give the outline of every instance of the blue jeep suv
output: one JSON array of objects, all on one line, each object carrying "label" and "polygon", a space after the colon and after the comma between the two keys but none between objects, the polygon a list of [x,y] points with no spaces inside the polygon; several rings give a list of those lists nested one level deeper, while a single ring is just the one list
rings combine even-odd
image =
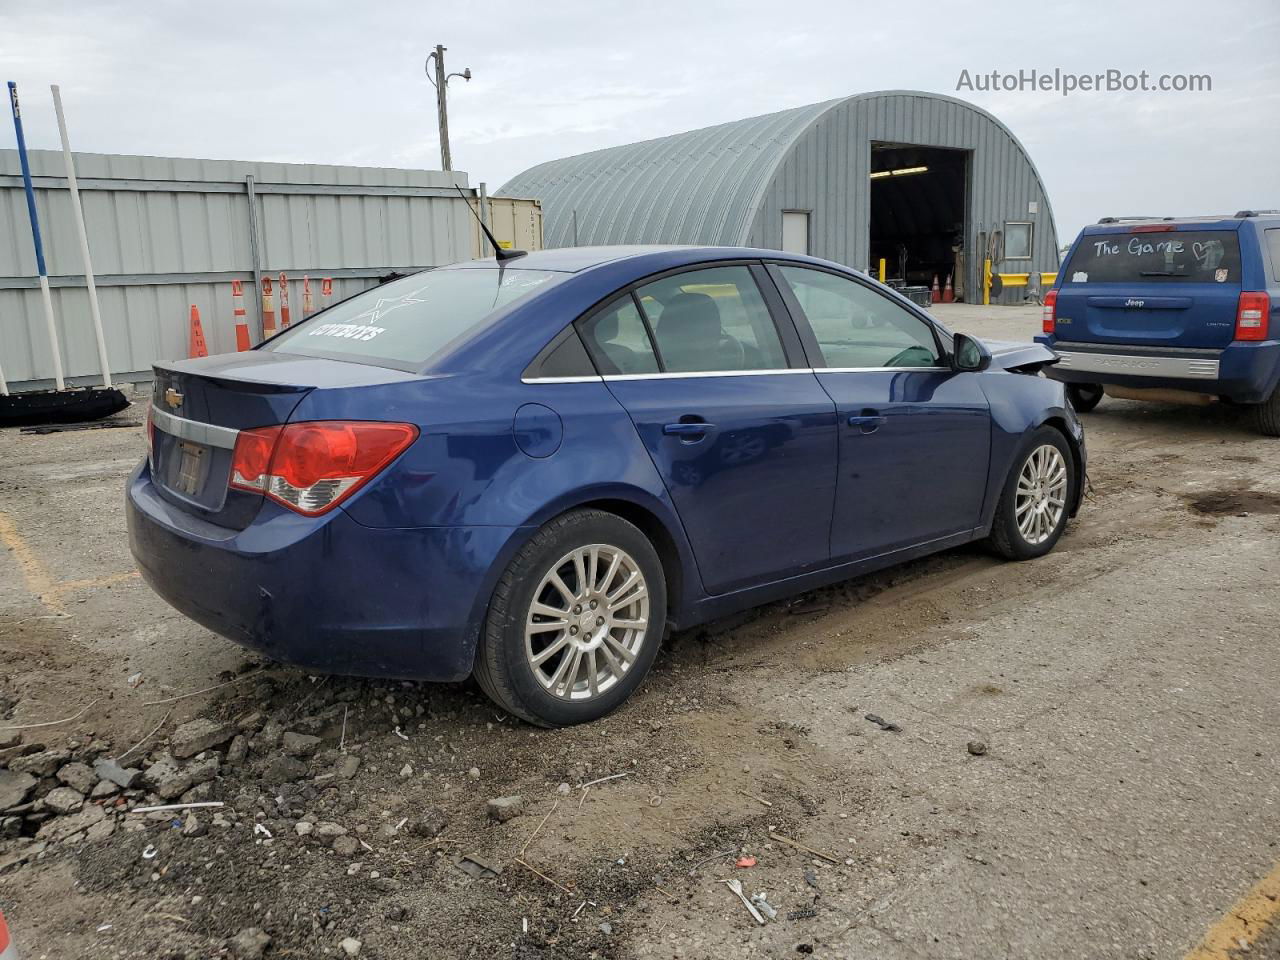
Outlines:
[{"label": "blue jeep suv", "polygon": [[1262,434],[1280,437],[1280,211],[1243,211],[1229,217],[1183,218],[1105,218],[1083,230],[1069,252],[1053,289],[1045,297],[1041,342],[1062,357],[1046,374],[1065,383],[1076,410],[1089,411],[1107,394],[1124,398],[1200,402],[1216,400],[1249,407]]}]

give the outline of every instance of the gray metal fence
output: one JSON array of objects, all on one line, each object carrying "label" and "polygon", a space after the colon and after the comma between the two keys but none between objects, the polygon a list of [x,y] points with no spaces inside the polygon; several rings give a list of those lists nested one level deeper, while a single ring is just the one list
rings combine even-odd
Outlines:
[{"label": "gray metal fence", "polygon": [[[244,301],[254,342],[261,336],[261,278],[286,273],[291,280],[290,305],[294,319],[302,318],[302,277],[310,276],[316,308],[321,305],[320,278],[332,277],[334,301],[377,283],[380,278],[471,258],[474,220],[452,184],[467,185],[466,173],[91,154],[74,155],[112,371],[119,380],[149,380],[151,363],[187,356],[190,305],[197,305],[211,354],[235,349],[231,280],[244,280]],[[12,390],[50,386],[53,366],[44,325],[17,151],[0,149],[0,360]],[[29,152],[64,363],[69,383],[93,382],[98,376],[98,362],[62,154],[55,151]]]}]

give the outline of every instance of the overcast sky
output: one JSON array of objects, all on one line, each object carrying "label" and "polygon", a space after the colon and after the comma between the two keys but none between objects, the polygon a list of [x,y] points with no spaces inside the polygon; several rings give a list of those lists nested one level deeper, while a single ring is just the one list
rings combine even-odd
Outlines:
[{"label": "overcast sky", "polygon": [[[473,69],[474,80],[450,84],[450,127],[455,168],[495,190],[520,170],[544,160],[860,92],[906,88],[960,95],[992,111],[1022,140],[1046,182],[1063,244],[1084,224],[1106,214],[1194,214],[1280,204],[1280,3],[1270,0],[1144,2],[907,3],[794,0],[783,2],[539,0],[535,2],[239,2],[0,0],[0,64],[19,85],[30,147],[57,147],[48,84],[61,83],[74,148],[78,151],[439,168],[434,92],[423,74],[423,60],[435,43],[445,43],[450,70]],[[1210,74],[1213,90],[1200,93],[957,92],[960,73],[1040,71]]]}]

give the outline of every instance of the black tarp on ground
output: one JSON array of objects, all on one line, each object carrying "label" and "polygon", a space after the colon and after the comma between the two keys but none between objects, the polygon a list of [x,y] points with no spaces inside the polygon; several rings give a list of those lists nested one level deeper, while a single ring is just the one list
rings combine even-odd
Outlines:
[{"label": "black tarp on ground", "polygon": [[61,391],[37,391],[0,396],[0,427],[83,422],[101,419],[125,409],[131,404],[119,389],[91,388],[81,388]]}]

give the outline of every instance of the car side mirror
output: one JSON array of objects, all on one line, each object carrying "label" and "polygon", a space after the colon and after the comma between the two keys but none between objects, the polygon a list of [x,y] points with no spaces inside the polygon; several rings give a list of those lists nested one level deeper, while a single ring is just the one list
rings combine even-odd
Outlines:
[{"label": "car side mirror", "polygon": [[952,356],[952,366],[954,370],[964,372],[979,372],[989,368],[992,359],[990,351],[979,340],[965,334],[956,334],[954,338]]}]

